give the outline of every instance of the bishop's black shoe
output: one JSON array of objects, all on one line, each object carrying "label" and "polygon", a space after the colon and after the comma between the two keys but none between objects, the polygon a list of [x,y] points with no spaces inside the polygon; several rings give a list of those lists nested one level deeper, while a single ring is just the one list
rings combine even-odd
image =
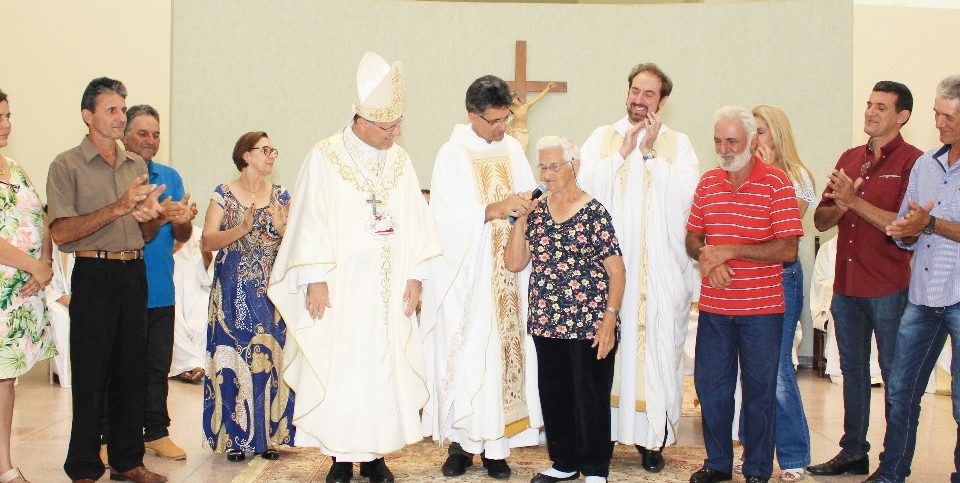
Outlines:
[{"label": "bishop's black shoe", "polygon": [[394,482],[394,476],[385,463],[384,458],[379,458],[372,461],[363,463],[360,464],[360,475],[369,478],[371,483],[390,483]]},{"label": "bishop's black shoe", "polygon": [[554,483],[564,481],[570,481],[579,479],[580,475],[579,472],[575,472],[573,475],[566,477],[556,477],[547,475],[540,473],[535,474],[529,483]]},{"label": "bishop's black shoe", "polygon": [[441,471],[444,476],[451,477],[460,476],[465,474],[467,468],[473,465],[471,457],[458,453],[451,453],[441,467]]},{"label": "bishop's black shoe", "polygon": [[663,459],[662,452],[657,450],[651,450],[639,445],[635,445],[642,458],[642,466],[647,472],[654,473],[660,472],[665,467],[665,460]]},{"label": "bishop's black shoe", "polygon": [[353,462],[337,462],[334,457],[331,468],[325,479],[326,483],[350,483],[353,472]]},{"label": "bishop's black shoe", "polygon": [[829,461],[821,464],[808,466],[806,469],[809,474],[821,476],[832,476],[844,474],[861,475],[865,475],[869,473],[869,456],[865,455],[858,459],[849,459],[840,453]]},{"label": "bishop's black shoe", "polygon": [[509,479],[512,473],[512,471],[504,459],[489,459],[481,455],[482,464],[487,470],[489,476],[496,479]]}]

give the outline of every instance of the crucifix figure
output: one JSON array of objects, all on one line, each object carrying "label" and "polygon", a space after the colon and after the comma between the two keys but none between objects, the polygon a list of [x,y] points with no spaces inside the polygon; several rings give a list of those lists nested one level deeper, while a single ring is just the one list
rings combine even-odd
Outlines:
[{"label": "crucifix figure", "polygon": [[383,203],[383,201],[377,199],[375,193],[371,193],[370,198],[365,201],[371,205],[372,209],[372,213],[375,218],[378,216],[377,205]]},{"label": "crucifix figure", "polygon": [[[527,124],[529,109],[543,98],[549,92],[567,92],[567,84],[563,81],[527,81],[526,76],[526,42],[519,39],[516,43],[515,80],[507,82],[515,96],[511,105],[513,116],[510,124],[509,134],[520,142],[524,150],[527,148],[529,137]],[[527,95],[530,91],[539,93],[531,102],[527,103]]]}]

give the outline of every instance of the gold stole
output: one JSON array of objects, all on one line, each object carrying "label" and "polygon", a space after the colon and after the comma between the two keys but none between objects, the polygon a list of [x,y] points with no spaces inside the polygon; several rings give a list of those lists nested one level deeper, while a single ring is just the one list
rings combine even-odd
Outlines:
[{"label": "gold stole", "polygon": [[[648,210],[652,194],[652,182],[651,171],[645,172],[643,191],[644,203],[640,215],[639,224],[643,227],[643,235],[639,241],[640,262],[641,266],[638,285],[637,324],[635,370],[635,412],[646,412],[645,379],[645,348],[647,324],[648,252],[646,227]],[[657,154],[670,162],[676,159],[676,133],[670,129],[658,135],[654,145]],[[620,149],[624,138],[613,126],[609,126],[601,147],[601,157],[608,157]],[[611,407],[620,407],[620,392],[621,368],[620,359],[622,352],[617,351],[616,359],[611,397]],[[625,161],[617,173],[621,193],[625,192],[626,185],[629,177],[630,163]]]},{"label": "gold stole", "polygon": [[[511,437],[529,428],[530,424],[525,394],[524,353],[525,321],[521,319],[518,275],[506,269],[504,262],[504,252],[511,230],[511,224],[505,220],[492,220],[492,285],[493,315],[496,320],[500,344],[503,368],[502,381],[502,404],[505,421],[504,436]],[[469,153],[471,159],[478,199],[485,204],[499,202],[513,193],[513,180],[510,155],[505,151],[498,153]]]}]

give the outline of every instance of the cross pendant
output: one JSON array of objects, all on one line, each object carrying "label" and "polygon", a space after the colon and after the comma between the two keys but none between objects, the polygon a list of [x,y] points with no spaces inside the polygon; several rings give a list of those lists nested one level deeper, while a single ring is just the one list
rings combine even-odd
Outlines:
[{"label": "cross pendant", "polygon": [[377,199],[375,193],[371,193],[370,198],[365,201],[370,204],[371,204],[373,217],[375,217],[378,215],[377,210],[377,205],[383,203],[383,201]]}]

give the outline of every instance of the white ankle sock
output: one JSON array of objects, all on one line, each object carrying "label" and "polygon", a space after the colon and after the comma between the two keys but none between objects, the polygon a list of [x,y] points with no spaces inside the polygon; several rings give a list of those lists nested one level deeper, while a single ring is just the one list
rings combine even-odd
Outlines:
[{"label": "white ankle sock", "polygon": [[567,478],[577,473],[575,472],[563,472],[555,469],[552,467],[539,473],[551,477],[560,478]]},{"label": "white ankle sock", "polygon": [[605,483],[607,482],[607,478],[599,476],[587,476],[585,479],[585,483]]}]

